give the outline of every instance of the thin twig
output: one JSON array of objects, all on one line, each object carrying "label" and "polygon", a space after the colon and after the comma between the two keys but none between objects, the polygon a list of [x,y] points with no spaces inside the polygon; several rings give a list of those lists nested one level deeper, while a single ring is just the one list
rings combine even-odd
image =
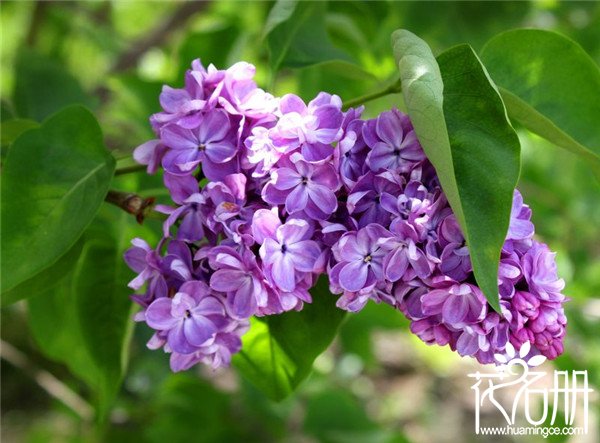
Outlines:
[{"label": "thin twig", "polygon": [[155,197],[151,197],[145,198],[133,193],[122,192],[122,191],[109,190],[107,196],[105,197],[105,201],[114,205],[135,216],[138,223],[142,224],[148,213],[152,208],[155,202]]},{"label": "thin twig", "polygon": [[401,87],[399,81],[379,91],[369,94],[363,95],[363,96],[348,100],[344,102],[344,109],[346,110],[352,107],[360,106],[365,103],[387,95],[401,92]]},{"label": "thin twig", "polygon": [[111,69],[112,72],[117,72],[124,71],[135,66],[140,58],[146,51],[166,40],[172,32],[182,28],[187,21],[196,13],[203,10],[208,6],[209,2],[205,0],[203,1],[189,1],[181,3],[174,13],[163,21],[153,30],[138,40],[134,42],[128,50],[121,54]]},{"label": "thin twig", "polygon": [[47,371],[35,367],[25,354],[18,350],[10,344],[0,339],[0,357],[15,367],[20,369],[33,379],[50,395],[60,401],[76,413],[85,421],[91,421],[94,416],[94,410],[92,406],[53,375]]},{"label": "thin twig", "polygon": [[[159,23],[155,29],[147,33],[142,37],[130,45],[129,49],[125,50],[117,59],[107,73],[108,75],[119,72],[125,71],[136,66],[141,57],[151,48],[159,45],[164,41],[175,31],[183,28],[186,22],[194,16],[194,14],[205,9],[211,1],[207,0],[181,2],[174,13]],[[104,85],[100,85],[94,91],[94,95],[100,98],[100,103],[105,104],[110,98],[110,91],[108,87]]]},{"label": "thin twig", "polygon": [[115,176],[145,171],[147,169],[147,165],[136,165],[138,164],[130,166],[116,169],[115,172]]}]

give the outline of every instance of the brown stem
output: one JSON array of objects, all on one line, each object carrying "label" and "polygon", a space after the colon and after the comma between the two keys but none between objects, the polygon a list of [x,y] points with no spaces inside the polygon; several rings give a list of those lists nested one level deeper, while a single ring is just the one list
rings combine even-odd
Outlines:
[{"label": "brown stem", "polygon": [[151,210],[155,202],[155,197],[144,198],[136,194],[113,190],[109,190],[107,196],[105,197],[105,201],[114,205],[135,216],[138,223],[142,224],[149,211]]}]

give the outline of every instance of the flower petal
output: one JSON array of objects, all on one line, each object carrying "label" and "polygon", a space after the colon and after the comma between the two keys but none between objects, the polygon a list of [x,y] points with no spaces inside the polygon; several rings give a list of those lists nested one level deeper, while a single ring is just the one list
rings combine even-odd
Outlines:
[{"label": "flower petal", "polygon": [[146,322],[151,328],[164,331],[169,330],[175,326],[179,321],[179,319],[175,318],[171,315],[171,307],[172,303],[170,298],[160,298],[151,303],[145,313]]},{"label": "flower petal", "polygon": [[213,322],[203,316],[197,315],[193,315],[190,317],[185,319],[183,324],[184,334],[187,341],[194,346],[200,346],[212,337],[217,331],[217,329]]},{"label": "flower petal", "polygon": [[295,288],[295,273],[293,261],[289,254],[282,254],[281,257],[273,262],[271,273],[274,281],[279,288],[287,292],[292,292]]},{"label": "flower petal", "polygon": [[306,207],[308,200],[308,191],[306,186],[298,186],[286,197],[285,204],[286,210],[291,214],[298,212],[302,210]]},{"label": "flower petal", "polygon": [[362,261],[354,261],[345,265],[340,271],[339,278],[340,285],[344,289],[351,292],[356,292],[364,288],[368,275],[368,266]]}]

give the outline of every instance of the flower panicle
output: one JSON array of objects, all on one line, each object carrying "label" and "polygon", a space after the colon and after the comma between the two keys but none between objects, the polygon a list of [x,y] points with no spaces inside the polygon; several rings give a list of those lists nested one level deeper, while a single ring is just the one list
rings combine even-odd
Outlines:
[{"label": "flower panicle", "polygon": [[[393,108],[372,119],[361,119],[362,108],[343,110],[341,98],[323,91],[308,103],[292,93],[278,98],[261,89],[254,82],[255,67],[242,61],[223,71],[195,60],[186,74],[184,89],[163,88],[160,98],[162,111],[149,118],[156,138],[137,147],[133,157],[151,173],[163,169],[164,183],[174,204],[155,207],[167,215],[161,240],[155,249],[139,238],[125,254],[126,263],[138,274],[130,283],[131,289],[145,291],[132,297],[143,308],[135,317],[156,331],[147,346],[162,349],[171,354],[171,368],[178,372],[201,362],[216,368],[230,363],[232,355],[242,348],[241,336],[249,329],[249,318],[299,310],[312,301],[310,290],[320,275],[327,274],[338,308],[354,312],[361,310],[369,300],[390,305],[411,320],[410,330],[428,344],[448,345],[462,356],[472,356],[482,363],[491,363],[509,347],[531,346],[529,353],[553,359],[562,353],[565,328],[563,280],[558,278],[553,253],[535,239],[530,209],[515,189],[509,229],[501,255],[498,283],[502,315],[491,310],[474,280],[468,247],[432,166],[421,147],[408,116]],[[200,176],[208,178],[208,184],[200,187]]]}]

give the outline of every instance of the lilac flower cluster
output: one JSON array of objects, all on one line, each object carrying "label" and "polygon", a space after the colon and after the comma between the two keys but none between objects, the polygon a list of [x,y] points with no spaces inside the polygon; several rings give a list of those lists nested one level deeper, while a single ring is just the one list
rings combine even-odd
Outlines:
[{"label": "lilac flower cluster", "polygon": [[187,72],[183,89],[164,88],[159,98],[163,111],[150,117],[157,138],[138,147],[133,156],[152,173],[164,168],[164,182],[175,205],[155,207],[167,216],[162,239],[155,249],[137,238],[124,258],[138,276],[129,284],[135,291],[145,286],[145,292],[133,298],[144,309],[135,317],[156,331],[147,346],[170,352],[173,371],[185,370],[199,361],[216,367],[229,364],[232,354],[241,349],[241,337],[249,327],[249,318],[297,310],[313,300],[309,291],[321,274],[328,274],[331,292],[339,294],[338,307],[357,312],[370,300],[390,304],[411,319],[411,330],[425,342],[444,345],[487,364],[510,343],[518,348],[528,340],[534,352],[553,358],[561,353],[565,327],[563,281],[557,277],[553,254],[543,245],[534,241],[529,209],[515,190],[509,230],[502,254],[499,277],[502,316],[490,309],[475,282],[465,240],[432,167],[421,148],[408,117],[395,109],[368,120],[361,119],[362,108],[343,111],[340,98],[323,92],[307,104],[294,94],[276,98],[255,85],[253,65],[241,62],[225,70],[202,66],[197,59]]}]

